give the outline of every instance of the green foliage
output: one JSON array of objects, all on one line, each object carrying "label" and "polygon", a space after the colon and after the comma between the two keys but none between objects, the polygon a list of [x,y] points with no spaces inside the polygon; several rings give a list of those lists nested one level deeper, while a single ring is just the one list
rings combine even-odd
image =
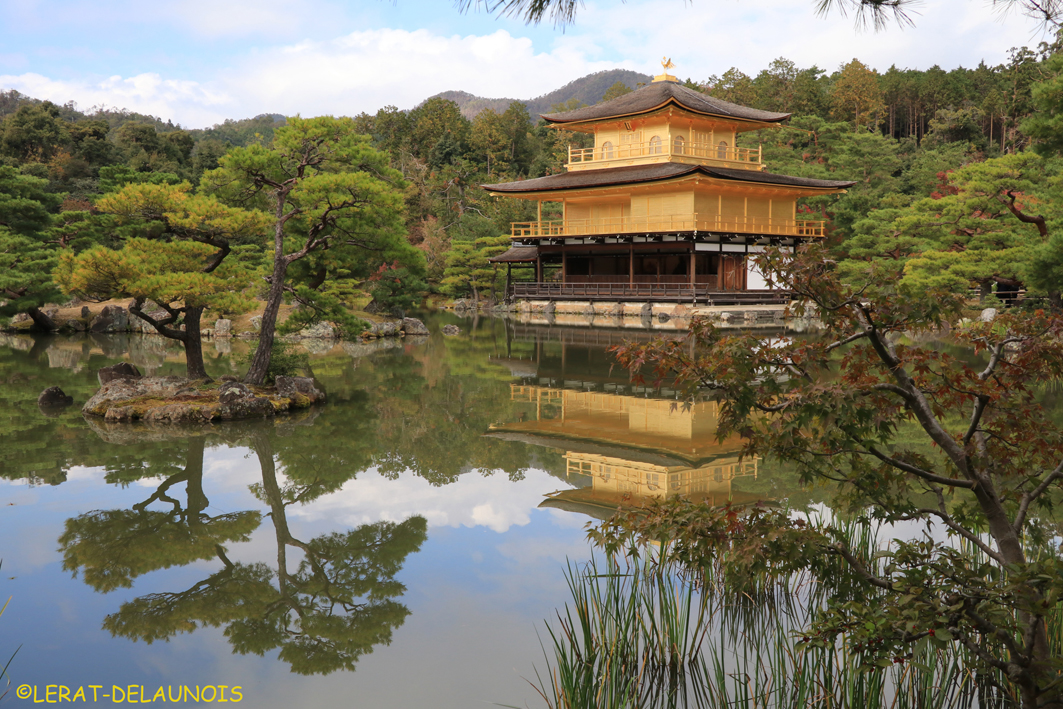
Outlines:
[{"label": "green foliage", "polygon": [[480,297],[481,292],[488,291],[492,298],[497,297],[504,283],[504,274],[489,262],[489,257],[502,253],[509,248],[511,241],[507,236],[478,237],[473,243],[462,241],[453,243],[451,252],[447,255],[447,263],[442,284],[443,292],[453,296],[463,296],[470,293],[475,300]]},{"label": "green foliage", "polygon": [[[279,338],[272,343],[270,362],[267,372],[265,382],[272,385],[278,377],[283,377],[299,376],[310,368],[309,357],[304,353],[296,352],[292,343]],[[249,367],[254,354],[253,350],[244,354],[241,359],[241,365]]]},{"label": "green foliage", "polygon": [[1030,117],[1023,121],[1021,127],[1022,131],[1034,140],[1034,150],[1043,155],[1058,155],[1063,152],[1063,53],[1056,53],[1044,62],[1042,71],[1049,76],[1031,88],[1031,100],[1035,110]]},{"label": "green foliage", "polygon": [[126,165],[101,167],[99,171],[99,190],[102,195],[116,192],[131,184],[168,185],[179,185],[182,181],[177,174],[166,172],[148,172],[138,171]]},{"label": "green foliage", "polygon": [[420,306],[427,291],[427,285],[413,273],[396,263],[391,264],[383,264],[367,281],[366,285],[374,301],[390,311],[398,310],[403,311],[413,310]]},{"label": "green foliage", "polygon": [[[703,388],[715,390],[720,400],[719,438],[739,433],[746,442],[745,453],[786,461],[797,467],[806,483],[829,480],[839,484],[838,507],[888,524],[906,520],[919,528],[913,539],[893,540],[884,552],[889,563],[871,568],[834,529],[814,530],[802,520],[766,513],[747,519],[702,509],[683,508],[701,522],[671,527],[691,532],[676,548],[681,562],[700,570],[716,558],[753,571],[805,567],[823,583],[838,583],[823,571],[824,556],[843,562],[860,590],[852,599],[841,599],[805,633],[815,647],[831,647],[844,635],[858,643],[868,668],[906,661],[923,646],[957,642],[974,651],[967,663],[978,673],[1006,672],[1004,691],[1026,708],[1058,701],[1063,648],[1049,646],[1045,620],[1058,614],[1063,593],[1063,564],[1053,508],[1063,487],[1063,430],[1041,401],[1036,385],[1063,376],[1063,346],[1058,336],[1062,323],[1039,312],[1002,315],[992,322],[959,326],[964,298],[935,286],[897,289],[895,270],[873,262],[853,285],[846,284],[820,247],[798,255],[765,254],[758,263],[772,282],[796,293],[795,315],[814,311],[826,326],[823,336],[811,341],[782,342],[767,348],[753,335],[728,335],[701,320],[693,323],[689,340],[625,346],[617,351],[618,360],[638,377],[674,378],[675,386],[691,398]],[[901,337],[937,332],[951,323],[958,351]],[[729,526],[741,537],[720,532]],[[663,524],[677,522],[666,512]]]}]

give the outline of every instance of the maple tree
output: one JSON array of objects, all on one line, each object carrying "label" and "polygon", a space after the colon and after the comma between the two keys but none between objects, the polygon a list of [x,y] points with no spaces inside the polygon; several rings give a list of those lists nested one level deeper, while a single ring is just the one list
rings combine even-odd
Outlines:
[{"label": "maple tree", "polygon": [[[760,509],[745,515],[676,501],[645,516],[616,519],[595,533],[598,541],[615,550],[633,539],[671,539],[672,554],[695,569],[721,560],[740,575],[805,568],[819,574],[821,582],[839,586],[837,560],[860,588],[855,597],[835,599],[804,638],[807,643],[831,643],[844,632],[871,666],[907,661],[915,643],[962,644],[970,654],[976,672],[997,682],[1001,691],[1025,708],[1061,706],[1063,660],[1058,638],[1049,634],[1047,622],[1060,623],[1063,564],[1053,512],[1063,490],[1063,429],[1043,403],[1043,383],[1063,377],[1063,320],[1043,314],[1005,314],[992,321],[958,326],[963,298],[941,288],[898,286],[894,272],[873,263],[856,285],[847,285],[819,246],[795,255],[772,252],[759,259],[759,267],[776,286],[792,290],[797,298],[794,315],[815,314],[825,326],[821,337],[766,342],[751,333],[728,335],[702,319],[695,321],[686,340],[624,345],[616,350],[617,359],[640,379],[673,379],[689,399],[713,391],[721,399],[720,438],[738,433],[746,440],[746,452],[792,463],[806,481],[836,484],[839,508],[875,521],[914,524],[917,534],[888,543],[874,566],[850,546],[836,523],[809,524],[783,511]],[[925,338],[952,323],[951,345]]]}]

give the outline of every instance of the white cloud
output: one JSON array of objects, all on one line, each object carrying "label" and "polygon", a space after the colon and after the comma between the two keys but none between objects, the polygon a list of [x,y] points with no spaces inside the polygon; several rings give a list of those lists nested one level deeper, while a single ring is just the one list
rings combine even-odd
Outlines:
[{"label": "white cloud", "polygon": [[531,513],[547,493],[558,489],[560,482],[542,471],[530,470],[522,482],[513,483],[501,472],[488,476],[469,473],[462,476],[460,483],[436,487],[407,471],[396,480],[389,480],[375,475],[372,469],[345,484],[339,491],[319,498],[305,507],[289,508],[288,517],[314,521],[322,520],[339,521],[351,527],[381,521],[402,521],[414,515],[423,515],[431,526],[466,527],[482,526],[502,534],[514,526],[523,526],[529,523]]},{"label": "white cloud", "polygon": [[[555,33],[548,48],[530,38],[543,36],[540,29],[519,37],[503,29],[480,34],[458,35],[427,29],[373,28],[321,39],[321,18],[330,16],[324,0],[314,0],[314,12],[294,12],[277,0],[266,0],[249,9],[249,0],[221,4],[200,0],[170,0],[127,21],[149,24],[168,20],[214,38],[282,26],[287,36],[312,30],[300,24],[311,14],[316,20],[314,37],[284,44],[228,45],[226,58],[207,64],[210,74],[186,75],[180,79],[152,72],[91,78],[56,79],[32,72],[0,76],[0,86],[59,102],[74,100],[81,106],[108,105],[170,118],[192,128],[266,112],[307,115],[371,113],[388,104],[409,109],[434,93],[454,88],[489,97],[533,98],[593,71],[621,67],[657,74],[659,56],[668,55],[676,62],[676,75],[701,80],[735,66],[753,76],[780,55],[806,67],[814,64],[830,72],[855,57],[882,71],[894,63],[903,68],[974,66],[982,59],[992,65],[1004,61],[1009,47],[1035,44],[1041,39],[1034,21],[1013,13],[1001,21],[1000,13],[981,0],[926,0],[913,30],[891,27],[884,32],[856,31],[853,19],[834,14],[825,19],[815,16],[813,0],[737,0],[730,2],[703,0],[631,0],[625,3],[589,3],[565,34]],[[335,14],[337,33],[346,24]],[[173,71],[192,72],[192,64]]]},{"label": "white cloud", "polygon": [[39,99],[62,103],[74,100],[83,110],[96,105],[124,109],[175,120],[187,125],[196,126],[209,125],[231,116],[231,111],[236,108],[231,97],[223,91],[198,81],[166,79],[155,73],[145,73],[129,77],[115,76],[99,79],[57,80],[35,73],[27,73],[19,75],[0,75],[0,87],[16,90]]},{"label": "white cloud", "polygon": [[529,38],[515,37],[502,29],[487,35],[445,36],[426,30],[379,29],[357,32],[329,41],[306,41],[248,58],[234,72],[233,86],[243,87],[245,102],[255,101],[262,109],[307,115],[373,112],[388,104],[410,109],[432,94],[456,88],[487,97],[531,98],[591,72],[618,66],[613,61],[592,61],[566,43],[550,52],[537,52]]},{"label": "white cloud", "polygon": [[786,57],[801,67],[816,65],[831,72],[854,57],[884,72],[893,63],[900,67],[924,69],[937,64],[948,70],[961,65],[971,68],[983,59],[991,65],[1004,61],[1009,47],[1035,44],[1041,39],[1036,22],[1013,12],[1002,21],[999,11],[983,0],[929,0],[916,8],[921,14],[913,16],[915,28],[901,29],[894,25],[881,32],[857,30],[852,16],[845,18],[835,11],[825,18],[817,17],[813,0],[799,0],[783,3],[778,0],[736,0],[732,2],[635,0],[622,5],[589,3],[569,41],[577,45],[585,41],[619,50],[637,47],[638,55],[628,49],[627,56],[639,59],[639,69],[649,73],[660,73],[657,58],[665,54],[675,60],[677,75],[701,80],[734,66],[753,76],[777,57]]}]

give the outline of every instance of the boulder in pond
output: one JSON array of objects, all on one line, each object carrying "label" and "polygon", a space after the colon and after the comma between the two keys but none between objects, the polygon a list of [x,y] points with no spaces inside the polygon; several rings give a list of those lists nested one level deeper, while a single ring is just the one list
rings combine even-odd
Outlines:
[{"label": "boulder in pond", "polygon": [[125,308],[108,304],[91,322],[89,330],[95,333],[109,333],[124,332],[129,329],[129,322],[128,313]]},{"label": "boulder in pond", "polygon": [[58,386],[53,386],[42,391],[38,398],[38,406],[43,409],[56,409],[68,407],[73,403],[73,397],[69,396]]},{"label": "boulder in pond", "polygon": [[116,364],[104,367],[98,370],[98,380],[101,386],[102,386],[115,379],[140,379],[142,375],[139,369],[133,364],[126,362],[121,362]]},{"label": "boulder in pond", "polygon": [[443,334],[446,336],[457,336],[461,334],[461,330],[458,326],[451,324],[446,324],[442,329]]},{"label": "boulder in pond", "polygon": [[232,333],[232,321],[228,319],[218,319],[215,324],[214,329],[214,336],[217,338],[230,337]]},{"label": "boulder in pond", "polygon": [[428,329],[421,320],[414,318],[403,318],[402,323],[402,331],[409,335],[428,335],[430,334]]},{"label": "boulder in pond", "polygon": [[315,387],[313,379],[306,377],[291,377],[281,376],[276,378],[275,383],[278,396],[290,399],[299,408],[310,404],[323,403],[326,398],[325,393]]}]

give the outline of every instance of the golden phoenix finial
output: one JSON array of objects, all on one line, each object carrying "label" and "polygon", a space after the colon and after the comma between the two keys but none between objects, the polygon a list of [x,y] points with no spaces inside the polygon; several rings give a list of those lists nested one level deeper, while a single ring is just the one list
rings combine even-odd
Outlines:
[{"label": "golden phoenix finial", "polygon": [[674,68],[674,64],[669,57],[663,57],[661,62],[663,69],[667,72],[668,69]]}]

